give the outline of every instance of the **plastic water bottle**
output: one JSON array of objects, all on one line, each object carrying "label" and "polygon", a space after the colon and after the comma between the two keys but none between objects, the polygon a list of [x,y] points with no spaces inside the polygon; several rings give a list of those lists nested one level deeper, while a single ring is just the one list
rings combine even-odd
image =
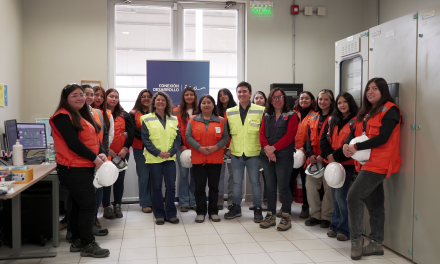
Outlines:
[{"label": "plastic water bottle", "polygon": [[20,143],[20,141],[21,140],[17,139],[16,143],[13,147],[13,157],[12,155],[13,165],[15,166],[19,166],[24,165],[23,156],[23,147]]},{"label": "plastic water bottle", "polygon": [[50,145],[48,145],[45,151],[45,164],[50,164],[50,154],[51,148],[50,150]]},{"label": "plastic water bottle", "polygon": [[49,163],[51,164],[55,164],[56,162],[56,152],[54,148],[54,145],[51,145],[50,148]]}]

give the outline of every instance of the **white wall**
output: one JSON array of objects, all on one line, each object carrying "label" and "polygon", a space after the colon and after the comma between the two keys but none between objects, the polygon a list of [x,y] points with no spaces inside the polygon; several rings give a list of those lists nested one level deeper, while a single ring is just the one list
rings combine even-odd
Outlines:
[{"label": "white wall", "polygon": [[23,120],[24,112],[24,91],[23,87],[24,83],[24,65],[23,42],[23,0],[0,0],[0,30],[1,34],[0,49],[0,84],[8,84],[8,95],[9,107],[0,107],[0,132],[4,133],[4,120],[12,119]]},{"label": "white wall", "polygon": [[54,112],[57,106],[62,88],[68,83],[79,83],[83,80],[100,80],[105,88],[107,84],[107,0],[25,0],[24,22],[25,34],[25,88],[26,92],[25,103],[25,121],[34,122],[37,117],[50,117]]}]

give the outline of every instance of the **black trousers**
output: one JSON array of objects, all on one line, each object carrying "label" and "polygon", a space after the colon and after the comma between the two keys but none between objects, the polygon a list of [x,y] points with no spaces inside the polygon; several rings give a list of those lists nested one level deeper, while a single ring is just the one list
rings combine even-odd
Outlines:
[{"label": "black trousers", "polygon": [[[197,208],[197,215],[206,215],[207,213],[210,215],[217,215],[218,213],[217,205],[219,189],[218,188],[221,168],[222,164],[193,164],[193,175],[195,183],[195,197]],[[208,207],[206,198],[206,194],[205,189],[208,181],[209,195],[209,207]]]},{"label": "black trousers", "polygon": [[295,194],[296,189],[296,185],[295,183],[298,173],[300,173],[301,177],[302,184],[303,198],[303,206],[305,206],[309,207],[308,201],[307,198],[306,181],[306,178],[305,169],[303,167],[296,169],[294,168],[292,171],[289,186],[290,184],[290,189],[293,197]]},{"label": "black trousers", "polygon": [[69,167],[57,164],[57,171],[60,182],[63,185],[69,190],[69,199],[71,200],[72,206],[68,219],[71,232],[72,230],[72,240],[81,239],[81,243],[85,245],[90,243],[95,240],[93,233],[94,214],[96,205],[95,188],[93,184],[94,176],[94,167]]}]

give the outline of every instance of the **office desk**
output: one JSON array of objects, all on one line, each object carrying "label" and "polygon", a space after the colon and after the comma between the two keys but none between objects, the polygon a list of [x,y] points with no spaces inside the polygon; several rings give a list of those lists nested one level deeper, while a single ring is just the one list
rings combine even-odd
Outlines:
[{"label": "office desk", "polygon": [[24,184],[13,184],[14,193],[4,195],[0,195],[0,199],[12,199],[12,241],[13,247],[12,254],[8,255],[1,255],[0,260],[15,259],[43,258],[50,257],[54,257],[58,254],[56,252],[34,253],[21,254],[21,192],[22,192],[39,181],[52,181],[52,193],[53,237],[53,247],[59,247],[59,186],[58,175],[49,173],[54,171],[56,167],[56,164],[50,164],[48,165],[29,165],[28,167],[33,169],[33,179],[31,182]]}]

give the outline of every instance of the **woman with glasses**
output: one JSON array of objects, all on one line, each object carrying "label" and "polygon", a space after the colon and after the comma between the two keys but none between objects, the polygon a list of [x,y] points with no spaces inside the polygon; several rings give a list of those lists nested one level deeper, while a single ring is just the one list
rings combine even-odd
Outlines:
[{"label": "woman with glasses", "polygon": [[[228,184],[227,188],[228,200],[227,202],[228,206],[228,211],[232,206],[233,177],[231,163],[224,162],[222,165],[220,174],[219,185],[219,189],[218,206],[217,204],[218,210],[223,210],[224,198],[225,189],[224,180],[226,169],[226,165],[228,170]],[[236,106],[236,102],[234,100],[231,92],[226,88],[221,88],[218,93],[217,105],[218,111],[220,116],[224,118],[226,123],[227,120],[226,109]],[[224,160],[230,159],[231,155],[231,152],[229,148],[230,140],[229,137],[228,143],[223,148],[224,156]]]},{"label": "woman with glasses", "polygon": [[70,252],[81,252],[81,257],[107,257],[110,253],[108,249],[103,249],[95,242],[95,238],[93,234],[93,222],[96,203],[95,190],[93,183],[95,169],[99,169],[102,164],[106,161],[106,154],[100,142],[98,133],[102,130],[90,114],[83,88],[77,84],[69,84],[62,89],[59,104],[54,114],[50,119],[50,123],[55,146],[57,150],[56,156],[57,164],[57,173],[61,184],[65,186],[69,191],[69,196],[72,203],[72,208],[69,217],[69,222],[72,233],[72,243],[70,247]]},{"label": "woman with glasses", "polygon": [[141,116],[145,115],[149,113],[149,109],[152,97],[152,93],[147,89],[143,89],[139,94],[136,101],[134,106],[130,113],[131,119],[133,124],[135,124],[134,129],[134,140],[132,145],[133,153],[134,158],[136,163],[136,172],[138,177],[139,199],[139,203],[144,213],[152,213],[151,183],[149,173],[149,168],[146,163],[144,153],[143,155],[144,147],[141,136],[141,131],[142,125]]},{"label": "woman with glasses", "polygon": [[[143,143],[146,149],[144,153],[146,161],[149,167],[151,184],[153,192],[152,197],[154,218],[155,216],[157,225],[163,225],[166,220],[173,224],[178,224],[177,211],[174,203],[175,193],[176,171],[175,161],[177,152],[181,145],[181,138],[177,118],[172,115],[172,103],[170,97],[165,93],[159,91],[153,96],[149,114],[142,116],[142,129],[141,131]],[[162,192],[163,180],[165,183],[165,208]]]},{"label": "woman with glasses", "polygon": [[182,92],[181,101],[179,106],[173,109],[173,115],[177,117],[182,140],[181,145],[177,154],[177,162],[179,169],[180,174],[178,194],[179,197],[180,209],[181,212],[186,212],[190,209],[196,210],[196,203],[194,194],[195,190],[195,184],[193,176],[193,169],[184,168],[181,164],[180,160],[180,156],[182,152],[190,148],[190,146],[186,139],[185,135],[186,129],[189,119],[197,108],[197,94],[194,88],[190,87],[186,87]]},{"label": "woman with glasses", "polygon": [[281,88],[276,88],[271,90],[268,101],[266,105],[266,112],[263,117],[260,129],[261,158],[263,167],[266,174],[266,178],[268,205],[267,214],[263,222],[259,223],[261,228],[268,228],[276,225],[276,219],[277,187],[282,198],[282,219],[276,230],[285,231],[291,228],[291,205],[292,199],[289,184],[293,161],[293,154],[295,150],[295,138],[298,126],[298,119],[297,115],[289,111],[285,92]]},{"label": "woman with glasses", "polygon": [[[206,94],[201,97],[199,102],[197,111],[195,116],[191,117],[186,130],[186,138],[191,147],[191,163],[193,164],[195,185],[196,185],[195,196],[197,204],[197,215],[195,222],[200,223],[204,222],[206,213],[213,222],[219,222],[220,218],[218,215],[217,201],[218,197],[218,190],[221,167],[223,163],[223,147],[227,144],[229,139],[224,118],[218,116],[218,111],[213,97]],[[206,191],[205,192],[207,181],[209,189],[209,207],[207,206]]]},{"label": "woman with glasses", "polygon": [[340,241],[345,241],[350,239],[350,234],[348,220],[347,194],[352,178],[354,171],[354,160],[350,158],[345,157],[342,146],[350,133],[352,128],[354,127],[355,118],[358,112],[358,108],[356,102],[351,94],[347,93],[337,95],[336,104],[337,106],[333,112],[329,121],[324,128],[324,132],[320,139],[320,145],[322,156],[325,157],[327,163],[337,162],[343,165],[346,175],[344,185],[340,188],[331,188],[334,204],[330,227],[327,233],[328,237],[335,237]]},{"label": "woman with glasses", "polygon": [[[324,89],[318,93],[318,102],[315,110],[317,113],[310,121],[307,136],[306,151],[308,158],[306,165],[320,163],[323,165],[324,157],[320,147],[320,139],[322,135],[326,133],[324,128],[333,110],[335,103],[333,93],[331,90]],[[333,210],[333,199],[331,189],[328,185],[324,177],[317,178],[307,175],[306,179],[307,197],[310,207],[310,219],[305,221],[305,226],[312,226],[320,224],[320,228],[329,228]],[[321,202],[321,200],[319,191],[323,185],[324,194]]]},{"label": "woman with glasses", "polygon": [[[129,149],[133,142],[134,134],[134,128],[130,116],[122,107],[119,102],[119,93],[116,89],[110,88],[106,92],[107,109],[111,111],[114,121],[114,138],[109,150],[109,154],[113,160],[117,156],[121,159],[128,162],[130,156],[129,153]],[[104,187],[103,196],[104,217],[108,219],[121,218],[123,217],[121,206],[124,189],[124,182],[126,170],[120,171],[117,179],[113,186],[113,194],[114,198],[113,205],[113,209],[111,206],[110,199],[112,188],[112,186]]]},{"label": "woman with glasses", "polygon": [[[295,149],[300,150],[305,154],[306,154],[305,148],[306,150],[307,133],[310,121],[316,114],[314,110],[316,106],[316,102],[315,98],[311,92],[307,91],[300,92],[299,98],[295,102],[293,110],[296,113],[300,120],[295,138]],[[306,179],[305,169],[302,165],[301,167],[297,169],[293,168],[290,181],[290,188],[292,195],[295,195],[296,189],[296,179],[299,173],[300,174],[302,185],[303,199],[303,203],[301,212],[299,216],[300,218],[305,219],[309,217],[309,206],[307,198]],[[281,217],[281,210],[277,213],[277,217]]]}]

